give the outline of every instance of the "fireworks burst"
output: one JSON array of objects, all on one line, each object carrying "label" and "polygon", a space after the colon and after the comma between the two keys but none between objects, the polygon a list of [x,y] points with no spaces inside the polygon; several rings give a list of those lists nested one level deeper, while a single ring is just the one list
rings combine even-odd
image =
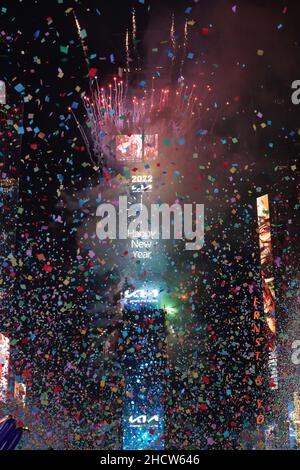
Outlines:
[{"label": "fireworks burst", "polygon": [[93,163],[99,166],[113,151],[114,139],[116,135],[133,133],[142,134],[153,134],[159,131],[176,139],[184,136],[194,124],[199,115],[198,96],[198,91],[195,83],[191,86],[185,84],[184,80],[180,79],[175,87],[156,89],[154,77],[149,89],[145,88],[135,95],[131,93],[124,84],[123,80],[119,80],[115,77],[112,84],[107,87],[100,87],[98,82],[92,87],[90,96],[84,96],[83,101],[86,119],[83,127],[73,112],[74,117],[83,137]]}]

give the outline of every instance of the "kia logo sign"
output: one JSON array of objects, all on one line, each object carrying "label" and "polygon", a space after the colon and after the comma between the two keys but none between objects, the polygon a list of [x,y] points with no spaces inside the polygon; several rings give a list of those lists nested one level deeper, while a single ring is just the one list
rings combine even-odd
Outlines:
[{"label": "kia logo sign", "polygon": [[150,417],[149,417],[146,415],[140,415],[136,417],[135,418],[132,414],[129,418],[129,422],[131,426],[151,425],[158,426],[159,421],[159,417],[158,415],[154,415]]},{"label": "kia logo sign", "polygon": [[131,291],[127,290],[124,292],[124,297],[126,301],[154,301],[158,301],[159,291],[156,289],[150,290],[140,289],[138,290]]}]

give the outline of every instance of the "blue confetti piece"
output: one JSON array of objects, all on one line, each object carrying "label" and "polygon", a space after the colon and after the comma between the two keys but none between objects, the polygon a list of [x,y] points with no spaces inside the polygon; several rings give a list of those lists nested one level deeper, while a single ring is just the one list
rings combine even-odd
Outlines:
[{"label": "blue confetti piece", "polygon": [[15,90],[20,93],[25,90],[24,86],[20,83],[18,84],[14,87]]}]

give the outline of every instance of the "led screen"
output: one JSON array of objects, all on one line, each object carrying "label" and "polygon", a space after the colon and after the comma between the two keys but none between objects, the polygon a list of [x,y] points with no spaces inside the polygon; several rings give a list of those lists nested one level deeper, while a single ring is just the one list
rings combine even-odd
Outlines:
[{"label": "led screen", "polygon": [[132,134],[130,135],[122,135],[116,136],[116,159],[123,161],[143,161],[141,160],[150,161],[156,159],[158,155],[158,134],[152,135]]}]

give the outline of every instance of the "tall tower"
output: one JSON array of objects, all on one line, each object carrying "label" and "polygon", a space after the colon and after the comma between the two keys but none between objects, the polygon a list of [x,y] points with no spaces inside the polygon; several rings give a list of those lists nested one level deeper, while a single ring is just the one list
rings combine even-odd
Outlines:
[{"label": "tall tower", "polygon": [[158,308],[158,299],[156,291],[146,292],[142,290],[131,293],[125,291],[125,305],[123,313],[123,335],[126,346],[124,352],[125,392],[123,414],[123,450],[143,450],[148,449],[155,450],[164,449],[164,411],[163,406],[165,365],[165,330],[164,311]]}]

